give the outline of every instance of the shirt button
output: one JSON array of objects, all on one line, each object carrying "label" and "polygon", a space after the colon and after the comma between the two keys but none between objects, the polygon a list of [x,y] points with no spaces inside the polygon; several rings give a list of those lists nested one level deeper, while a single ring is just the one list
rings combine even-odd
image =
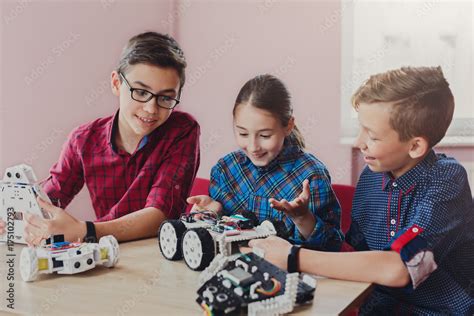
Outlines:
[{"label": "shirt button", "polygon": [[175,189],[179,189],[181,187],[179,185],[175,185]]},{"label": "shirt button", "polygon": [[414,227],[413,229],[412,227],[412,232],[416,233],[420,230],[418,228]]},{"label": "shirt button", "polygon": [[395,235],[395,231],[391,231],[390,233],[391,234],[389,235],[393,237]]},{"label": "shirt button", "polygon": [[397,187],[397,183],[395,182],[393,182],[392,185],[393,187]]},{"label": "shirt button", "polygon": [[396,224],[396,220],[394,219],[392,219],[391,222],[392,225],[395,225]]}]

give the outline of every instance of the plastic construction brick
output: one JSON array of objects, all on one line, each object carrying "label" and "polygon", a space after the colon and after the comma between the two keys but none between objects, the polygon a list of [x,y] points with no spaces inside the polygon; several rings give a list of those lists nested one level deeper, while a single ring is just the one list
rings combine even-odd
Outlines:
[{"label": "plastic construction brick", "polygon": [[236,315],[243,311],[251,315],[273,315],[292,312],[294,305],[310,303],[313,299],[317,281],[305,274],[300,280],[298,273],[288,273],[275,266],[254,253],[237,255],[230,257],[217,256],[211,267],[202,272],[201,277],[205,279],[197,291],[198,297],[196,301],[208,314],[219,315],[231,314]]}]

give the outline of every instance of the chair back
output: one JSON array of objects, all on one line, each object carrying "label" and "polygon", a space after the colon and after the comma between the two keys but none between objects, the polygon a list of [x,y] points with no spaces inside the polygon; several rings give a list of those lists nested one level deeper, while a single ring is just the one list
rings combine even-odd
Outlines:
[{"label": "chair back", "polygon": [[[190,194],[190,196],[201,195],[209,195],[208,188],[209,190],[210,181],[209,179],[199,178],[195,178]],[[188,205],[186,209],[186,213],[189,213],[192,207],[192,205]]]},{"label": "chair back", "polygon": [[350,227],[351,221],[351,216],[352,202],[354,195],[355,191],[355,187],[348,185],[337,184],[333,184],[332,187],[335,194],[340,204],[341,208],[341,229],[345,234]]}]

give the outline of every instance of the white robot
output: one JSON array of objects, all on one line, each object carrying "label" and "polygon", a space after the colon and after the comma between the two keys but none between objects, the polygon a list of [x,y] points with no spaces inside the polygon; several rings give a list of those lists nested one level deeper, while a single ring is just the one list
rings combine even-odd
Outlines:
[{"label": "white robot", "polygon": [[239,243],[257,238],[264,238],[273,235],[277,235],[277,224],[266,220],[260,224],[254,219],[250,219],[238,214],[227,217],[221,219],[213,218],[212,213],[208,212],[209,218],[202,220],[197,220],[192,216],[196,214],[183,215],[180,220],[165,220],[159,228],[158,237],[160,250],[164,257],[169,260],[178,260],[184,257],[185,262],[190,269],[200,271],[208,267],[211,262],[218,253],[224,256],[229,256],[239,251]]},{"label": "white robot", "polygon": [[44,200],[51,203],[49,197],[43,192],[31,167],[25,164],[21,164],[13,167],[7,168],[2,181],[0,181],[0,218],[7,224],[6,229],[7,233],[0,236],[0,242],[12,242],[26,244],[23,237],[24,223],[24,216],[25,212],[36,214],[48,219],[50,214],[41,209],[36,199],[38,195]]},{"label": "white robot", "polygon": [[57,235],[52,237],[46,242],[46,246],[36,247],[27,247],[23,248],[20,256],[20,273],[23,280],[27,282],[36,280],[39,273],[75,274],[90,270],[100,263],[106,267],[114,267],[118,261],[119,257],[119,246],[117,240],[111,235],[102,237],[98,243],[76,243],[64,242],[64,235]]}]

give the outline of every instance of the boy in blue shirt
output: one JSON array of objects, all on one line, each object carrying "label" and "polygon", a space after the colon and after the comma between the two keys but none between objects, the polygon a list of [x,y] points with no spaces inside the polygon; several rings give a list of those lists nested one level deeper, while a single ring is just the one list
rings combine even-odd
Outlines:
[{"label": "boy in blue shirt", "polygon": [[357,110],[361,129],[356,144],[360,149],[368,166],[363,170],[358,183],[353,203],[351,227],[345,239],[357,252],[341,253],[328,253],[304,249],[299,251],[285,241],[274,237],[263,240],[254,240],[249,245],[264,249],[266,259],[284,268],[311,273],[333,278],[376,283],[375,290],[367,302],[359,309],[361,314],[473,315],[474,310],[474,210],[471,193],[464,168],[454,159],[441,154],[435,154],[432,149],[444,136],[452,119],[454,108],[454,99],[448,84],[440,68],[416,67],[407,67],[372,76],[357,90],[352,99],[353,106]]}]

